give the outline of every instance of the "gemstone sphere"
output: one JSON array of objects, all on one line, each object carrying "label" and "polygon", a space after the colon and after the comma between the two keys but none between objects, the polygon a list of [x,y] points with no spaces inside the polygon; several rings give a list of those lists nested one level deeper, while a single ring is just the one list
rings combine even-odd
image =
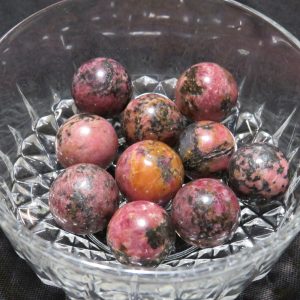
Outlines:
[{"label": "gemstone sphere", "polygon": [[178,80],[176,87],[176,103],[181,113],[195,121],[205,120],[209,120],[218,122],[225,118],[236,104],[238,95],[238,87],[236,82],[231,73],[215,63],[199,63],[191,67],[182,74]]},{"label": "gemstone sphere", "polygon": [[233,155],[229,164],[229,177],[231,185],[236,192],[252,197],[256,197],[269,199],[283,193],[287,190],[289,182],[289,164],[283,153],[276,147],[269,144],[261,143],[255,143],[239,148]]},{"label": "gemstone sphere", "polygon": [[240,206],[237,198],[231,189],[217,180],[205,178],[197,180],[189,183],[180,189],[173,200],[171,213],[171,217],[177,232],[181,237],[184,240],[189,244],[198,246],[202,248],[218,246],[222,244],[231,237],[237,227],[240,213]]},{"label": "gemstone sphere", "polygon": [[188,176],[194,179],[197,178],[211,176],[220,171],[227,170],[230,158],[234,151],[236,146],[235,140],[229,129],[220,123],[218,123],[211,121],[199,121],[188,126],[182,133],[180,137],[179,148],[179,153]]},{"label": "gemstone sphere", "polygon": [[136,201],[124,205],[116,212],[109,223],[107,233],[107,242],[118,261],[125,264],[144,266],[156,266],[165,258],[174,247],[175,235],[170,219],[166,211],[162,208],[154,203],[146,201]]},{"label": "gemstone sphere", "polygon": [[72,89],[72,94],[78,108],[82,111],[96,114],[105,117],[111,117],[121,112],[127,104],[131,96],[132,88],[130,77],[124,67],[118,62],[110,58],[105,58],[101,57],[90,60],[79,67],[73,78]]},{"label": "gemstone sphere", "polygon": [[115,174],[116,181],[122,193],[126,196],[129,201],[139,200],[141,199],[157,203],[157,204],[164,205],[174,196],[183,183],[184,173],[184,169],[180,158],[177,153],[164,143],[157,141],[145,140],[132,145],[122,153],[117,163]]},{"label": "gemstone sphere", "polygon": [[59,128],[56,139],[56,152],[58,161],[65,167],[80,163],[90,163],[98,165],[104,168],[108,166],[111,163],[115,156],[118,148],[118,137],[113,127],[110,123],[100,116],[82,113],[74,116],[69,119]]},{"label": "gemstone sphere", "polygon": [[131,101],[129,103],[123,113],[122,123],[127,140],[131,143],[137,142],[143,140],[158,140],[166,143],[172,145],[176,144],[180,133],[182,130],[184,125],[182,116],[174,102],[162,95],[153,93],[142,95]]},{"label": "gemstone sphere", "polygon": [[50,189],[49,198],[49,204],[50,210],[55,220],[63,229],[76,234],[91,234],[103,230],[106,226],[111,217],[118,207],[119,195],[119,191],[115,181],[110,174],[96,165],[88,164],[78,164],[68,168],[59,175],[53,183]]}]

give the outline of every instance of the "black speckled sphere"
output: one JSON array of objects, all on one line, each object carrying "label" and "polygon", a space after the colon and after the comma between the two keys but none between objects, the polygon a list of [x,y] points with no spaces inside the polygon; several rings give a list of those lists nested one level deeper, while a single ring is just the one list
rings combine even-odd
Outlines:
[{"label": "black speckled sphere", "polygon": [[235,152],[232,157],[229,164],[229,176],[231,185],[235,191],[245,195],[269,199],[280,194],[284,193],[287,189],[289,182],[288,171],[289,173],[289,164],[283,153],[276,147],[268,144],[260,143],[256,143],[242,147]]},{"label": "black speckled sphere", "polygon": [[64,229],[76,234],[91,234],[103,230],[106,226],[111,217],[118,207],[119,194],[119,190],[112,176],[107,172],[98,166],[90,164],[78,164],[68,168],[62,173],[57,178],[53,183],[50,189],[49,200],[49,204],[50,210],[56,222]]},{"label": "black speckled sphere", "polygon": [[74,76],[72,86],[72,94],[78,108],[83,112],[93,113],[105,117],[111,117],[121,112],[125,107],[130,99],[132,91],[132,87],[130,78],[125,68],[118,62],[110,58],[96,58],[89,61],[80,66]]}]

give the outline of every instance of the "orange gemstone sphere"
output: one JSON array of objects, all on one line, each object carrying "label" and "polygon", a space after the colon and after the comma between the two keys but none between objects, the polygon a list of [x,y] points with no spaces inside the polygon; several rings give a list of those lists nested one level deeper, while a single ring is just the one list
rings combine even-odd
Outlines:
[{"label": "orange gemstone sphere", "polygon": [[176,193],[183,184],[184,174],[184,168],[181,160],[178,154],[171,148],[167,145],[161,142],[149,140],[145,140],[132,145],[124,151],[117,162],[116,171],[116,180],[120,189],[129,201],[140,200],[147,200],[156,203],[160,205],[164,205],[175,196]]}]

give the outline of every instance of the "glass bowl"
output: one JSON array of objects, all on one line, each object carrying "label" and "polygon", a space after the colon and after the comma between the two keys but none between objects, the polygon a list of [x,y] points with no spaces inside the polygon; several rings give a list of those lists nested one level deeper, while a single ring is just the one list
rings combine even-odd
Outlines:
[{"label": "glass bowl", "polygon": [[[189,0],[143,1],[65,0],[40,11],[22,22],[5,35],[0,42],[0,121],[1,125],[0,180],[0,225],[19,255],[29,263],[43,282],[63,288],[70,299],[234,299],[251,281],[259,279],[266,275],[284,250],[300,230],[300,217],[298,177],[299,153],[299,125],[300,112],[297,108],[300,91],[300,44],[297,39],[273,21],[259,13],[232,0],[223,1],[217,0],[205,1]],[[241,201],[242,208],[241,225],[231,240],[225,245],[209,249],[201,249],[181,245],[157,268],[150,269],[136,268],[121,265],[114,260],[101,235],[76,236],[59,229],[54,222],[47,205],[49,185],[61,169],[55,159],[54,147],[55,133],[64,120],[76,112],[70,92],[71,81],[75,69],[86,60],[99,56],[111,57],[124,64],[132,76],[135,94],[155,91],[172,98],[177,76],[191,65],[203,61],[216,62],[230,70],[239,83],[239,105],[224,122],[234,133],[239,145],[256,141],[262,141],[278,145],[288,157],[292,166],[290,188],[284,196],[267,203],[252,204],[245,199]],[[118,131],[121,127],[117,118],[111,121]],[[124,140],[120,134],[120,143],[123,148]]]}]

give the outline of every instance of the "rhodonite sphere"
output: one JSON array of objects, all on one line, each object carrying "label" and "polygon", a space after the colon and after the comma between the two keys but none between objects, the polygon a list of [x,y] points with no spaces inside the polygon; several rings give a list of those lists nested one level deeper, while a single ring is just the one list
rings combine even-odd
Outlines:
[{"label": "rhodonite sphere", "polygon": [[217,173],[222,171],[227,170],[230,158],[234,151],[236,146],[235,140],[229,129],[225,126],[223,124],[211,121],[199,121],[188,126],[182,133],[180,137],[179,148],[179,153],[184,165],[187,175],[194,179],[196,178],[212,176]]},{"label": "rhodonite sphere", "polygon": [[58,161],[65,167],[80,163],[90,163],[98,165],[101,167],[106,168],[112,161],[116,155],[118,147],[118,137],[112,125],[106,120],[100,116],[83,113],[74,116],[69,119],[59,128],[56,139],[56,152]]},{"label": "rhodonite sphere", "polygon": [[181,238],[189,244],[198,246],[202,248],[213,247],[222,244],[229,239],[236,229],[239,222],[240,208],[238,200],[233,191],[227,186],[215,179],[209,179],[205,178],[196,180],[189,183],[180,189],[173,200],[171,212],[171,216],[175,229]]},{"label": "rhodonite sphere", "polygon": [[64,229],[76,234],[91,234],[103,230],[106,226],[111,217],[118,207],[119,195],[119,190],[113,177],[107,172],[98,166],[90,164],[77,164],[66,169],[58,176],[51,186],[49,194],[49,208],[56,222]]},{"label": "rhodonite sphere", "polygon": [[232,108],[236,105],[238,94],[238,87],[234,78],[230,72],[217,64],[205,62],[194,65],[185,71],[178,80],[175,93],[176,95],[176,104],[183,115],[188,117],[195,121],[205,120],[209,120],[218,122],[228,116]]},{"label": "rhodonite sphere", "polygon": [[72,85],[72,93],[76,106],[82,111],[96,114],[105,117],[111,117],[121,112],[127,104],[131,96],[132,90],[132,86],[130,78],[125,68],[118,62],[113,59],[100,57],[98,58],[92,59],[81,65],[74,75]]},{"label": "rhodonite sphere", "polygon": [[174,247],[175,235],[170,219],[166,211],[159,206],[151,202],[145,201],[136,201],[124,205],[113,216],[108,226],[107,235],[107,242],[118,261],[125,264],[145,266],[156,266],[165,258]]},{"label": "rhodonite sphere", "polygon": [[122,122],[123,127],[126,138],[131,143],[143,140],[158,140],[166,143],[172,145],[176,143],[184,125],[182,116],[174,102],[162,95],[153,93],[142,95],[130,101],[123,113]]},{"label": "rhodonite sphere", "polygon": [[235,191],[247,196],[263,198],[269,199],[275,196],[282,194],[287,190],[289,182],[289,164],[283,153],[276,147],[272,145],[264,143],[256,143],[248,145],[239,148],[233,155],[229,164],[229,179],[231,185]]}]

